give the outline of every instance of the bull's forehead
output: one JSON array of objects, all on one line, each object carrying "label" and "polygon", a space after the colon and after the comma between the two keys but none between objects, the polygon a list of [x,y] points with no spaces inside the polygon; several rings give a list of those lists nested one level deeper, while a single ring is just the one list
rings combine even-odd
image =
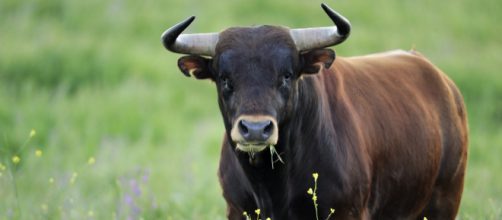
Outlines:
[{"label": "bull's forehead", "polygon": [[262,51],[277,48],[282,48],[296,51],[295,45],[288,28],[278,26],[262,25],[264,26],[250,27],[237,27],[229,28],[221,32],[219,36],[219,40],[216,46],[216,53],[217,55],[229,50],[238,51],[245,51],[249,53],[256,51]]},{"label": "bull's forehead", "polygon": [[298,62],[298,52],[292,38],[289,33],[289,29],[283,27],[273,26],[260,26],[258,27],[246,27],[230,28],[220,33],[219,41],[216,47],[216,52],[217,68],[221,71],[240,74],[239,73],[261,74],[284,71],[292,71]]}]

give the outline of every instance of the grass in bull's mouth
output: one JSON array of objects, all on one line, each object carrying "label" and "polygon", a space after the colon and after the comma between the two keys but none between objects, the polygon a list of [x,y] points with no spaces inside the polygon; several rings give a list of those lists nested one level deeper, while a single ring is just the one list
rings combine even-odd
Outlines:
[{"label": "grass in bull's mouth", "polygon": [[[278,161],[282,163],[283,165],[284,163],[284,162],[281,157],[279,153],[277,151],[274,145],[270,145],[269,147],[270,151],[271,163],[272,169],[274,169],[274,163],[278,162]],[[274,161],[274,154],[277,155],[277,160]]]}]

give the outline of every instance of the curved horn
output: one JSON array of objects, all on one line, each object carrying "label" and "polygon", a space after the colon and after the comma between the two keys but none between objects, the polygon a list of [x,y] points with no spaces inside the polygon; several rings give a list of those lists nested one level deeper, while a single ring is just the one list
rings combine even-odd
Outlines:
[{"label": "curved horn", "polygon": [[351,27],[350,22],[344,17],[326,5],[327,4],[322,3],[321,6],[334,23],[336,26],[326,27],[307,28],[297,29],[291,29],[290,33],[295,43],[298,50],[303,51],[318,48],[322,48],[331,46],[339,44],[346,40],[350,33]]},{"label": "curved horn", "polygon": [[178,53],[187,54],[191,54],[211,56],[215,55],[215,47],[218,40],[218,33],[192,34],[181,34],[193,21],[195,18],[195,16],[191,16],[185,20],[175,25],[168,29],[162,34],[161,39],[164,47],[170,51]]}]

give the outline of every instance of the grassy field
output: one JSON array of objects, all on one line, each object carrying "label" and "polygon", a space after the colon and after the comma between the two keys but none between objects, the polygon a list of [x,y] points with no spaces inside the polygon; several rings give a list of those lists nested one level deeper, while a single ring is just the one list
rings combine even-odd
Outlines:
[{"label": "grassy field", "polygon": [[[96,0],[79,1],[73,0],[1,0],[0,5],[0,164],[0,219],[224,219],[225,207],[216,174],[223,128],[216,101],[214,85],[208,81],[199,81],[183,77],[176,67],[177,55],[166,52],[160,42],[160,35],[166,28],[190,15],[199,16],[191,27],[190,32],[216,32],[231,26],[246,26],[258,24],[273,24],[294,27],[323,26],[331,24],[316,1],[243,1],[214,1],[172,0],[168,1]],[[338,56],[349,56],[399,48],[406,49],[415,48],[427,56],[455,81],[463,93],[469,111],[470,143],[468,171],[459,219],[502,219],[502,177],[499,173],[502,167],[502,76],[500,72],[502,44],[502,3],[498,0],[470,0],[418,1],[407,0],[363,1],[338,0],[325,2],[351,19],[354,28],[350,39],[336,48]]]}]

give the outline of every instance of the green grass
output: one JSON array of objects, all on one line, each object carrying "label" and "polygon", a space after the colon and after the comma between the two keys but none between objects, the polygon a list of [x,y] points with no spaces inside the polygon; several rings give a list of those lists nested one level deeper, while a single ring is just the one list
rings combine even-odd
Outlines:
[{"label": "green grass", "polygon": [[[8,168],[0,171],[0,219],[104,219],[142,216],[146,219],[224,219],[225,206],[216,174],[223,129],[212,82],[186,78],[176,68],[177,55],[166,52],[160,42],[160,34],[169,26],[191,15],[197,15],[197,19],[190,29],[191,33],[220,31],[231,26],[247,26],[257,24],[271,24],[299,27],[331,25],[317,2],[297,1],[146,1],[116,0],[112,1],[0,0],[0,162]],[[502,152],[502,76],[499,72],[502,28],[498,23],[502,18],[502,4],[496,0],[469,1],[465,0],[426,1],[394,0],[379,2],[337,0],[328,4],[348,17],[354,25],[350,40],[336,47],[338,56],[350,56],[398,48],[407,49],[416,47],[449,75],[459,86],[466,100],[471,134],[468,170],[459,219],[502,219],[502,178],[498,173],[502,165],[499,158]],[[19,151],[32,129],[38,133]],[[10,160],[16,153],[22,161],[15,166]],[[95,165],[86,164],[89,157],[97,159]],[[34,156],[36,148],[44,151],[41,157]],[[72,185],[71,179],[74,172],[79,174]]]}]

